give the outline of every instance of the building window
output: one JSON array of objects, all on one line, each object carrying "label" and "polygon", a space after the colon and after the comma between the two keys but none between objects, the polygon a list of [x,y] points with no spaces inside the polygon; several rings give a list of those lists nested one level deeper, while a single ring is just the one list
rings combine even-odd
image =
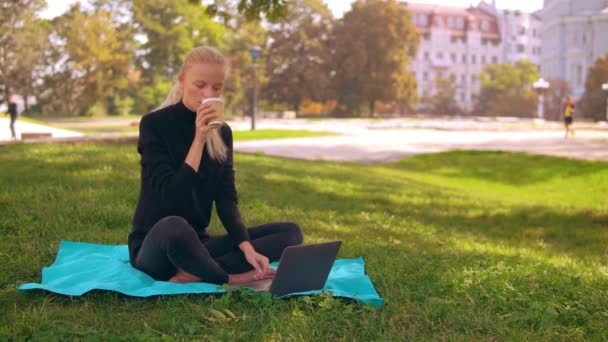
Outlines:
[{"label": "building window", "polygon": [[419,18],[418,21],[421,27],[422,26],[427,26],[427,16],[423,14],[421,14],[420,16],[419,14]]},{"label": "building window", "polygon": [[465,102],[465,95],[464,93],[460,93],[460,96],[461,102]]},{"label": "building window", "polygon": [[460,17],[457,17],[456,20],[456,28],[459,29],[463,29],[464,27],[464,18]]},{"label": "building window", "polygon": [[455,53],[451,53],[451,57],[452,63],[456,63],[456,55]]},{"label": "building window", "polygon": [[521,35],[525,35],[526,31],[526,27],[524,26],[520,26],[518,30],[518,34]]},{"label": "building window", "polygon": [[519,53],[523,53],[525,50],[525,48],[523,44],[518,44],[517,47],[517,52]]},{"label": "building window", "polygon": [[461,76],[461,83],[464,85],[466,82],[466,76],[467,75],[463,74]]},{"label": "building window", "polygon": [[471,58],[471,64],[476,64],[476,55],[472,55]]},{"label": "building window", "polygon": [[474,84],[477,78],[476,79],[476,75],[471,75],[471,83]]},{"label": "building window", "polygon": [[428,81],[428,74],[425,70],[425,72],[423,72],[423,79],[424,81]]},{"label": "building window", "polygon": [[450,81],[454,83],[456,80],[456,75],[452,73],[449,77]]},{"label": "building window", "polygon": [[537,34],[536,29],[532,29],[532,36],[535,37],[536,37]]},{"label": "building window", "polygon": [[462,57],[462,63],[466,63],[467,61],[466,54],[463,54]]},{"label": "building window", "polygon": [[426,51],[424,53],[424,60],[427,60],[428,62],[429,58],[429,53],[430,52]]},{"label": "building window", "polygon": [[481,24],[481,27],[482,31],[488,31],[490,27],[490,25],[489,21],[485,20],[483,20]]},{"label": "building window", "polygon": [[437,55],[437,59],[442,60],[443,58],[443,52],[439,51],[441,52],[437,52],[436,57]]},{"label": "building window", "polygon": [[486,57],[487,56],[483,55],[481,57],[481,64],[483,64],[481,65],[486,64]]},{"label": "building window", "polygon": [[423,34],[423,38],[425,41],[429,41],[430,39],[430,33],[425,33]]},{"label": "building window", "polygon": [[492,64],[498,64],[498,60],[497,56],[492,56]]},{"label": "building window", "polygon": [[450,17],[447,18],[447,24],[448,28],[453,28],[455,26],[454,22],[454,18],[450,16]]}]

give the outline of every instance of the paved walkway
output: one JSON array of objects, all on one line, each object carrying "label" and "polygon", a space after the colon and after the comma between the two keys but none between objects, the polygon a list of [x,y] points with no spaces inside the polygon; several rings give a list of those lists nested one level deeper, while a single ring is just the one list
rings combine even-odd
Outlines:
[{"label": "paved walkway", "polygon": [[387,162],[401,159],[415,154],[467,149],[468,150],[494,150],[517,151],[594,160],[608,160],[608,132],[600,131],[580,131],[575,139],[564,140],[562,131],[449,131],[422,129],[401,129],[399,130],[370,130],[357,132],[347,135],[327,137],[235,142],[235,150],[242,152],[262,152],[266,154],[291,158],[367,162]]},{"label": "paved walkway", "polygon": [[[509,118],[463,118],[459,120],[435,118],[401,119],[378,120],[368,119],[307,121],[301,120],[264,120],[257,126],[261,128],[292,129],[337,132],[340,136],[271,140],[235,141],[235,150],[250,153],[260,152],[271,155],[293,158],[362,162],[389,162],[416,154],[468,149],[473,150],[494,150],[517,151],[592,160],[608,160],[608,124],[579,123],[576,138],[565,140],[561,123]],[[249,129],[249,121],[230,123],[236,129]]]},{"label": "paved walkway", "polygon": [[[260,152],[271,155],[292,158],[363,162],[389,162],[420,153],[429,153],[460,149],[518,151],[593,160],[608,160],[608,125],[579,124],[576,138],[564,140],[560,123],[554,122],[536,123],[530,120],[496,119],[474,119],[454,120],[431,118],[416,119],[370,120],[363,119],[347,120],[260,120],[256,126],[260,129],[299,129],[335,132],[337,136],[285,139],[242,141],[235,141],[235,151],[253,153]],[[20,132],[49,132],[58,141],[69,141],[84,136],[80,133],[21,121],[17,121],[18,136]],[[104,135],[94,137],[88,136],[84,139],[96,141],[110,140],[117,141],[135,141],[137,136],[115,135]],[[9,123],[8,117],[0,118],[0,142],[10,140]],[[248,130],[251,124],[247,119],[229,123],[234,130]]]},{"label": "paved walkway", "polygon": [[[81,133],[68,130],[55,128],[43,125],[28,122],[21,120],[17,120],[15,127],[17,137],[21,139],[21,133],[50,133],[53,138],[67,138],[80,137],[85,136]],[[0,117],[0,142],[4,142],[12,140],[10,129],[10,119],[7,115],[3,117]]]}]

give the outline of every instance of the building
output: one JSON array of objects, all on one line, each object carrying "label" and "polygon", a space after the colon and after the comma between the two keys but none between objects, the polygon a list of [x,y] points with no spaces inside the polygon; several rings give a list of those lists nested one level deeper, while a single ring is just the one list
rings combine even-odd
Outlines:
[{"label": "building", "polygon": [[541,52],[539,34],[540,22],[538,16],[519,12],[498,11],[494,4],[482,2],[478,6],[469,8],[401,2],[404,7],[410,11],[413,23],[421,35],[419,51],[410,64],[410,70],[414,73],[418,86],[419,97],[436,94],[435,79],[439,76],[452,79],[457,88],[456,99],[464,111],[473,111],[475,99],[480,90],[479,74],[486,65],[507,62],[515,63],[518,59],[529,58],[538,65]]},{"label": "building", "polygon": [[540,31],[543,47],[541,57],[541,74],[543,78],[548,79],[554,78],[566,80],[572,88],[574,97],[578,99],[583,94],[587,71],[599,56],[608,53],[608,39],[602,35],[608,32],[608,0],[587,0],[583,1],[567,0],[544,0],[544,5],[540,13],[543,24]]},{"label": "building", "polygon": [[542,41],[540,35],[540,31],[542,27],[542,22],[538,11],[533,13],[528,13],[517,10],[501,10],[496,8],[494,4],[490,4],[485,2],[481,2],[478,7],[483,10],[496,16],[499,21],[499,28],[501,36],[501,42],[503,50],[502,55],[503,62],[507,62],[513,64],[522,59],[527,59],[533,62],[540,71],[540,61]]}]

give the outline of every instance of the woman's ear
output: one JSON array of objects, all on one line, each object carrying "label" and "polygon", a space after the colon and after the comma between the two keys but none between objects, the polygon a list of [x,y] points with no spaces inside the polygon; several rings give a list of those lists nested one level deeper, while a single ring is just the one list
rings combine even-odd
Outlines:
[{"label": "woman's ear", "polygon": [[182,89],[184,89],[184,76],[182,72],[181,71],[178,75],[178,81]]}]

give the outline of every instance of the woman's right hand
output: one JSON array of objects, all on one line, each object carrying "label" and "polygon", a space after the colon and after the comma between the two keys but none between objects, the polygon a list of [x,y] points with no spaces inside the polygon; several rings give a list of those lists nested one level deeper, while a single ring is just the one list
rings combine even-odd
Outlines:
[{"label": "woman's right hand", "polygon": [[210,126],[209,122],[219,119],[219,115],[214,107],[208,103],[204,103],[206,104],[201,104],[197,110],[195,122],[195,137],[201,141],[205,141],[210,131],[217,128],[217,126]]}]

